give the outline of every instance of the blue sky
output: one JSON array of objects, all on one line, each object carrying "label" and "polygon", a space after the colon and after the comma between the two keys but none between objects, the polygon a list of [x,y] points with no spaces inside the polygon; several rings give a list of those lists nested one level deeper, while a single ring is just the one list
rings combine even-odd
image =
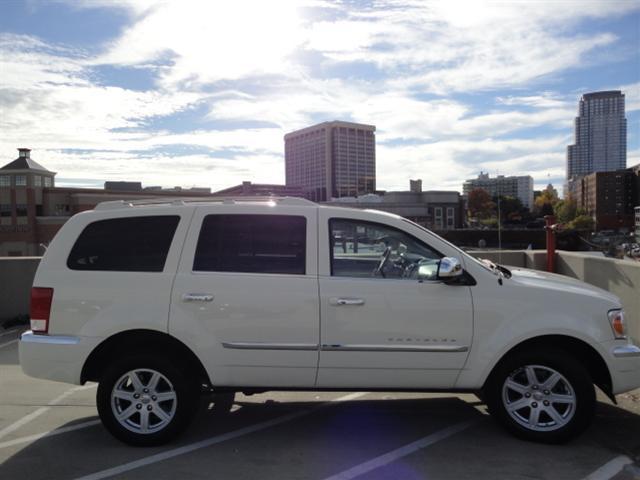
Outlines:
[{"label": "blue sky", "polygon": [[628,130],[628,165],[640,163],[640,2],[603,0],[506,2],[462,1],[265,1],[31,0],[3,0],[0,9],[0,165],[13,160],[18,146],[32,147],[35,159],[57,173],[57,185],[101,186],[105,180],[135,180],[147,185],[224,188],[247,180],[264,183],[284,183],[284,133],[318,122],[339,119],[377,125],[377,188],[392,190],[406,190],[410,178],[422,178],[425,189],[461,189],[462,182],[484,170],[493,174],[531,174],[538,189],[551,182],[558,188],[564,182],[566,146],[573,142],[573,120],[581,93],[620,88],[626,95]]}]

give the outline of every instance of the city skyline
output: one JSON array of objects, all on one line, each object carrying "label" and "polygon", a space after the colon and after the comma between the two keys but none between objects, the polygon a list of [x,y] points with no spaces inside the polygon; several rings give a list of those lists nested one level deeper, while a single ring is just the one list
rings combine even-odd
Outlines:
[{"label": "city skyline", "polygon": [[577,101],[586,92],[620,89],[625,94],[628,129],[627,165],[640,164],[640,55],[638,51],[640,7],[636,2],[567,2],[517,5],[473,2],[461,9],[439,1],[421,5],[392,3],[342,5],[319,1],[298,2],[276,9],[263,2],[237,2],[202,11],[202,4],[92,1],[30,2],[5,2],[0,5],[0,119],[2,164],[11,161],[18,146],[34,148],[34,159],[61,173],[58,185],[99,187],[107,180],[138,180],[147,185],[212,187],[213,191],[248,180],[258,183],[285,183],[283,134],[324,121],[341,120],[377,125],[377,188],[403,191],[409,178],[423,178],[428,188],[460,190],[461,182],[485,170],[494,175],[533,175],[536,190],[551,182],[559,191],[565,179],[566,145],[571,144]]}]

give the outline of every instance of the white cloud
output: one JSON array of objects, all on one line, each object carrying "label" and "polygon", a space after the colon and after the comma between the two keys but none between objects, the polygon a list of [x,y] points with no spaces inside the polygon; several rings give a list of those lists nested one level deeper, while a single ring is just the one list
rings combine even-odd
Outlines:
[{"label": "white cloud", "polygon": [[[242,181],[284,182],[283,134],[317,121],[343,119],[377,125],[378,187],[403,190],[409,178],[422,177],[429,188],[460,188],[462,181],[482,169],[506,174],[529,173],[538,178],[564,176],[564,159],[577,99],[553,92],[530,89],[540,77],[559,79],[568,70],[588,66],[595,51],[617,44],[617,36],[605,30],[583,35],[574,27],[588,19],[624,15],[640,7],[636,2],[618,2],[614,11],[607,1],[571,2],[379,2],[370,7],[319,1],[269,3],[263,1],[175,2],[83,0],[67,4],[75,8],[121,8],[130,12],[127,28],[97,56],[61,45],[51,45],[34,37],[0,34],[0,103],[2,107],[0,153],[25,145],[35,148],[34,157],[66,178],[81,180],[86,178],[142,180],[146,184],[225,187]],[[144,92],[98,82],[94,70],[101,65],[153,67],[154,85]],[[150,121],[207,104],[208,115],[184,134],[149,127]],[[624,85],[628,111],[640,109],[640,82]],[[463,94],[492,90],[486,105],[473,105]],[[164,154],[184,145],[216,153]],[[323,9],[322,20],[307,17],[315,9]],[[270,128],[248,128],[245,122],[261,122]],[[531,138],[531,129],[543,129],[542,138]],[[511,91],[506,96],[492,91],[506,87]],[[358,73],[363,62],[372,74]]]}]

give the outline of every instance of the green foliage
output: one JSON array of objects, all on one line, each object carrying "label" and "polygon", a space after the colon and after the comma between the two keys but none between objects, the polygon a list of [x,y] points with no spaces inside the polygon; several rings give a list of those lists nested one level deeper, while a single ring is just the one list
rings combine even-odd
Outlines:
[{"label": "green foliage", "polygon": [[534,204],[534,210],[537,214],[541,216],[554,214],[553,207],[557,204],[558,200],[557,192],[552,188],[548,188],[543,190],[539,196],[535,199]]},{"label": "green foliage", "polygon": [[496,217],[491,217],[493,218],[489,218],[481,220],[479,221],[482,225],[492,229],[498,227],[498,221]]},{"label": "green foliage", "polygon": [[573,229],[580,230],[594,230],[594,221],[592,217],[587,215],[578,215],[574,220],[569,223],[569,227]]},{"label": "green foliage", "polygon": [[565,200],[558,200],[554,207],[554,213],[560,223],[567,224],[574,220],[576,218],[578,209],[577,208],[577,202],[572,196],[568,196]]}]

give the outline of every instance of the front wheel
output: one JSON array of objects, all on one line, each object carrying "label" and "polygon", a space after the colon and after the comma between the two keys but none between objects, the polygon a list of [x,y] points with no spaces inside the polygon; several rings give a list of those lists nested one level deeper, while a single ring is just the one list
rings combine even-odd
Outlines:
[{"label": "front wheel", "polygon": [[568,441],[583,432],[592,421],[595,409],[595,390],[591,379],[585,368],[574,358],[563,352],[550,350],[545,352],[526,351],[514,354],[501,362],[490,376],[484,392],[491,413],[510,431],[520,438],[545,443],[560,443]]},{"label": "front wheel", "polygon": [[142,355],[122,359],[111,366],[100,380],[97,393],[97,407],[102,422],[109,432],[121,441],[133,445],[147,446],[163,444],[173,439],[186,428],[196,409],[198,397],[198,384],[169,360],[149,355]]}]

